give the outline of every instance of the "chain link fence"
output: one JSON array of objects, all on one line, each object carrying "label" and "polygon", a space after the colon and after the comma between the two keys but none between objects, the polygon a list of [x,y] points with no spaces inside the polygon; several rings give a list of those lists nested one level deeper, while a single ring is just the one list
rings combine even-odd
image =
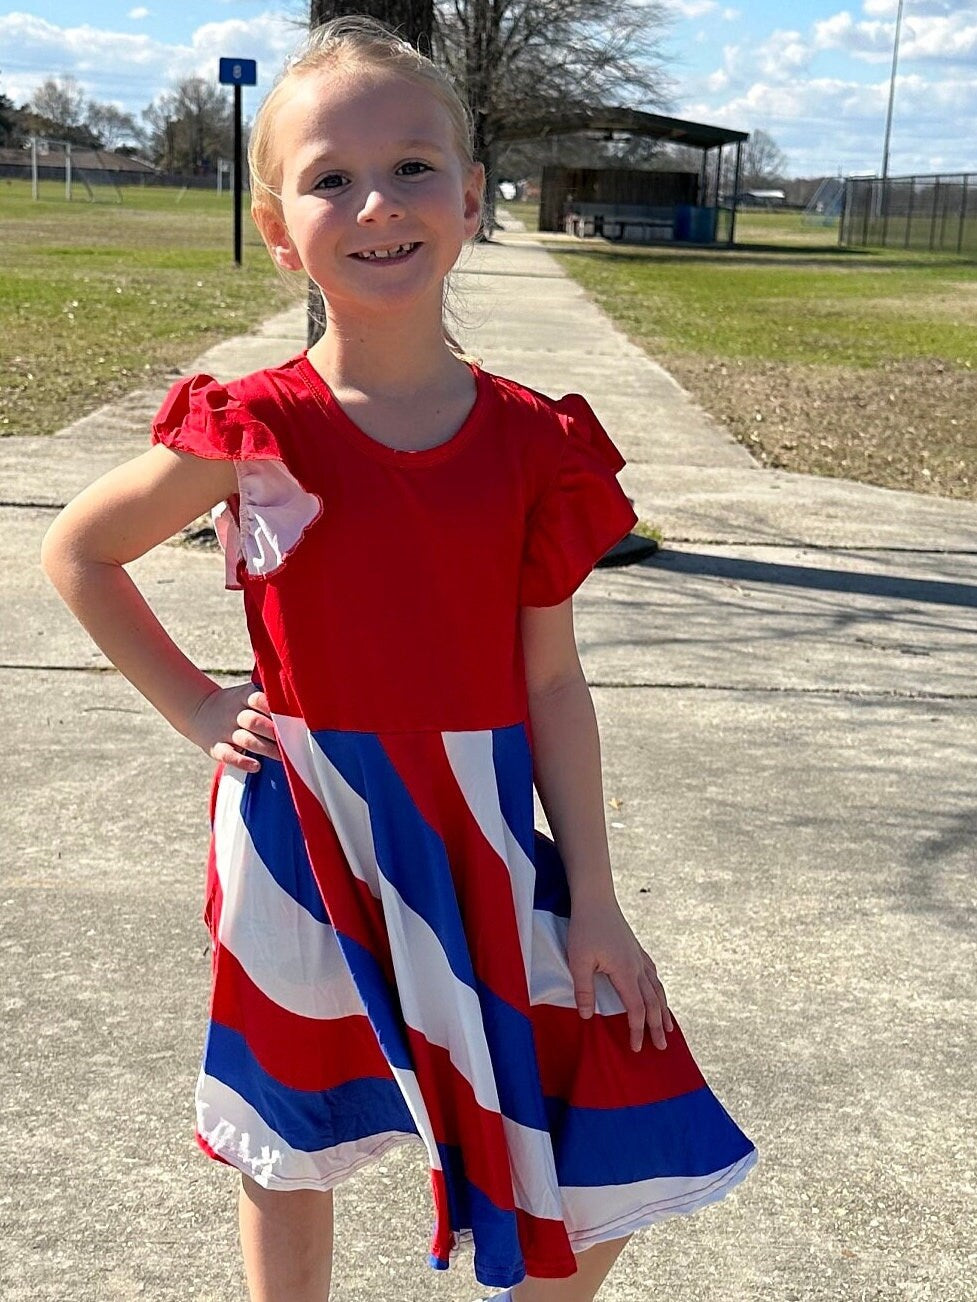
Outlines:
[{"label": "chain link fence", "polygon": [[845,201],[840,228],[840,244],[849,247],[871,246],[977,255],[977,174],[954,174],[950,175],[920,175],[890,178],[884,182],[879,178],[849,178],[846,183]]}]

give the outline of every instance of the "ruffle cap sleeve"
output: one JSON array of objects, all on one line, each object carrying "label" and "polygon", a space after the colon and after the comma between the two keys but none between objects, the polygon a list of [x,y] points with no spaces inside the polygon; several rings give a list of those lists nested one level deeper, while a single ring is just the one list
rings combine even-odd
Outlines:
[{"label": "ruffle cap sleeve", "polygon": [[231,460],[235,464],[239,493],[213,510],[215,530],[225,554],[226,587],[241,588],[240,567],[251,577],[266,578],[280,570],[307,530],[322,514],[321,497],[305,490],[286,467],[278,440],[267,424],[255,417],[243,403],[209,375],[201,374],[176,382],[169,391],[152,424],[152,442],[203,458]]},{"label": "ruffle cap sleeve", "polygon": [[580,395],[567,395],[554,408],[566,436],[556,473],[533,507],[527,521],[519,599],[523,606],[554,606],[569,598],[583,582],[599,559],[632,529],[638,518],[615,476],[626,463],[586,401]]}]

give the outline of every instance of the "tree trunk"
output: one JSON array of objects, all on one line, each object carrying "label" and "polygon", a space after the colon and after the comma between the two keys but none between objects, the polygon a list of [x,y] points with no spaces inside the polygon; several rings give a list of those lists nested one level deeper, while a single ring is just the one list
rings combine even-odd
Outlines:
[{"label": "tree trunk", "polygon": [[[433,0],[355,0],[351,3],[340,0],[310,0],[310,28],[314,28],[331,19],[349,14],[365,15],[376,19],[424,52],[430,54],[432,48]],[[324,334],[322,299],[317,287],[310,281],[308,289],[308,310],[307,343],[310,348]]]},{"label": "tree trunk", "polygon": [[345,3],[341,0],[310,0],[310,26],[314,27],[333,18],[349,14],[363,15],[377,19],[404,39],[428,52],[430,51],[433,22],[433,0],[357,0],[353,3]]}]

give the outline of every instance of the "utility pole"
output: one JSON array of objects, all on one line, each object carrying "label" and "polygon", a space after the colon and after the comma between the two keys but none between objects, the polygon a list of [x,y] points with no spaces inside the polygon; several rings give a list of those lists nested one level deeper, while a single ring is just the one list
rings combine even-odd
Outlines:
[{"label": "utility pole", "polygon": [[883,156],[882,179],[883,191],[887,182],[889,169],[891,133],[892,126],[899,56],[902,24],[904,8],[904,0],[898,0],[898,7],[896,23],[890,84]]},{"label": "utility pole", "polygon": [[[431,53],[434,16],[432,0],[336,0],[310,0],[310,30],[332,19],[349,14],[363,15],[377,19],[404,39],[427,54]],[[310,280],[308,294],[307,344],[310,348],[324,333],[322,322],[323,308],[321,294]]]}]

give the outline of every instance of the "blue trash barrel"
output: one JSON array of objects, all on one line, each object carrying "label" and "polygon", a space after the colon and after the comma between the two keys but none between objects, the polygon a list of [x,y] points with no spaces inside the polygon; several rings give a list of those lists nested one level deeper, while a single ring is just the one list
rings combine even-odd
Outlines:
[{"label": "blue trash barrel", "polygon": [[674,240],[688,242],[692,240],[693,213],[697,210],[691,205],[687,204],[676,205],[673,232]]}]

